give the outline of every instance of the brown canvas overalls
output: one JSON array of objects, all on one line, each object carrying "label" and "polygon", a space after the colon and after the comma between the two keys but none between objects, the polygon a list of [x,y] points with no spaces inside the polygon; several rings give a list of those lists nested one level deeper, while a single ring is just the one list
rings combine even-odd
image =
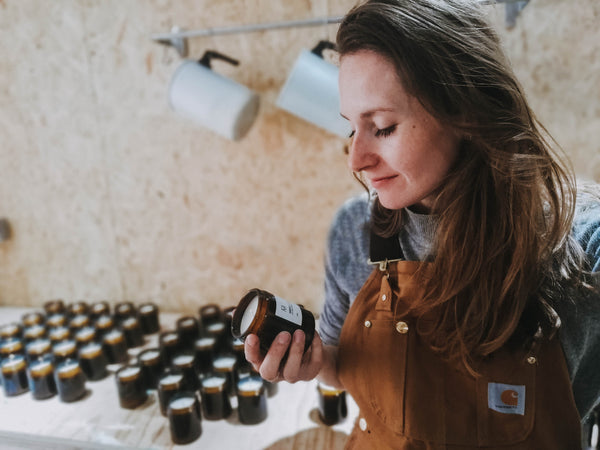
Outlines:
[{"label": "brown canvas overalls", "polygon": [[387,270],[375,269],[359,293],[346,318],[340,337],[338,367],[340,379],[359,407],[360,413],[346,447],[352,449],[461,449],[575,450],[581,448],[580,419],[576,408],[563,352],[557,338],[547,341],[533,353],[510,353],[502,349],[476,368],[481,376],[473,377],[461,364],[447,362],[434,353],[417,330],[413,318],[401,314],[420,291],[412,276],[422,262],[400,261],[387,264]]}]

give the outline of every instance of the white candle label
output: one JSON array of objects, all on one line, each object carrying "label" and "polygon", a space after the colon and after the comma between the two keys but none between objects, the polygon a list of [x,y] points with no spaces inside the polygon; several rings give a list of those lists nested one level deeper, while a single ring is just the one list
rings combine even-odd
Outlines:
[{"label": "white candle label", "polygon": [[287,320],[300,326],[302,325],[302,316],[301,309],[298,305],[294,304],[275,296],[276,304],[276,311],[275,313],[277,316]]}]

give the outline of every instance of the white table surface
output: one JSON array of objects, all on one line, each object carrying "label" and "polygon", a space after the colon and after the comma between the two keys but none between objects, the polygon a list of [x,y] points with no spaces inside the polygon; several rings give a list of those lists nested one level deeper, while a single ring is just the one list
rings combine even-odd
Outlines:
[{"label": "white table surface", "polygon": [[[320,423],[317,411],[318,398],[315,381],[291,384],[283,382],[278,384],[278,393],[267,400],[268,418],[258,425],[244,425],[238,422],[236,409],[228,419],[216,421],[202,420],[202,435],[193,443],[182,446],[171,443],[168,419],[161,415],[156,394],[152,393],[144,404],[133,410],[122,409],[119,404],[114,374],[118,366],[110,365],[111,374],[102,380],[93,382],[86,382],[87,394],[83,399],[72,403],[63,403],[57,396],[44,400],[34,400],[30,392],[14,397],[5,397],[3,389],[0,393],[0,449],[41,448],[45,449],[140,448],[169,449],[174,448],[234,450],[258,449],[281,450],[293,450],[342,449],[359,411],[353,400],[348,396],[348,416],[342,423],[329,427]],[[25,308],[1,307],[0,312],[0,326],[7,323],[20,321],[22,314],[33,309]],[[161,330],[173,329],[179,315],[160,313]],[[146,345],[142,348],[130,350],[130,356],[134,356],[145,348],[157,346],[157,335],[146,336]],[[231,404],[235,409],[236,401],[234,397]]]}]

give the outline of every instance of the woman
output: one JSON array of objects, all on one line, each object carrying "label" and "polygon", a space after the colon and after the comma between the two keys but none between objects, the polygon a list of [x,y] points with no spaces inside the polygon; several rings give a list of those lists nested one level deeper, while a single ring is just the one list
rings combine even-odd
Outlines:
[{"label": "woman", "polygon": [[[498,39],[475,0],[372,0],[356,7],[345,16],[337,35],[340,64],[339,83],[342,115],[348,119],[353,129],[349,146],[348,165],[372,193],[349,201],[339,211],[330,230],[326,263],[326,295],[319,333],[308,352],[303,356],[303,333],[282,333],[264,357],[259,354],[257,336],[246,338],[246,357],[266,380],[308,380],[317,376],[322,382],[347,389],[360,407],[360,417],[347,445],[351,448],[437,449],[448,448],[574,449],[581,444],[580,421],[598,402],[600,389],[599,350],[600,301],[595,283],[600,269],[600,203],[591,195],[577,203],[573,179],[548,142],[500,48]],[[289,358],[281,369],[280,362],[289,347]]]}]

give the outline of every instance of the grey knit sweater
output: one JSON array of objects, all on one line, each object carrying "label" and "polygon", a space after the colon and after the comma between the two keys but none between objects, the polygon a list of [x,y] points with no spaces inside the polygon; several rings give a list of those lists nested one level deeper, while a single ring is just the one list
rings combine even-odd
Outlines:
[{"label": "grey knit sweater", "polygon": [[[324,344],[337,345],[342,326],[349,309],[362,286],[374,268],[367,264],[369,243],[369,222],[370,208],[368,195],[364,194],[347,201],[336,214],[329,233],[325,267],[325,303],[320,319],[319,332]],[[560,340],[565,353],[576,404],[583,420],[600,400],[600,294],[577,294],[555,306],[562,322],[559,332]],[[578,206],[572,234],[585,251],[593,271],[594,280],[600,291],[600,203],[585,203]],[[417,214],[405,209],[404,226],[398,238],[406,260],[425,260],[429,252],[429,247],[435,232],[437,220],[435,216]]]}]

